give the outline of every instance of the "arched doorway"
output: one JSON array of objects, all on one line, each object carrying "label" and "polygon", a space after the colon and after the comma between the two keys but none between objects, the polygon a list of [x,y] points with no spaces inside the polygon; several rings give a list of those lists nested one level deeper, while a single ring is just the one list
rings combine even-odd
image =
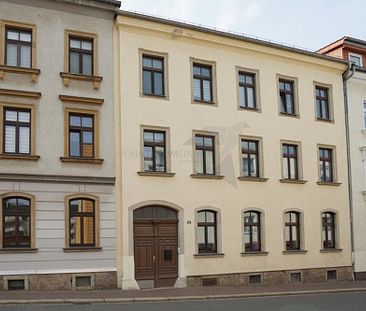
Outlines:
[{"label": "arched doorway", "polygon": [[173,286],[178,277],[178,212],[169,208],[161,206],[146,206],[134,211],[133,215],[134,225],[134,250],[135,276],[136,280],[141,288],[162,287],[168,287]]}]

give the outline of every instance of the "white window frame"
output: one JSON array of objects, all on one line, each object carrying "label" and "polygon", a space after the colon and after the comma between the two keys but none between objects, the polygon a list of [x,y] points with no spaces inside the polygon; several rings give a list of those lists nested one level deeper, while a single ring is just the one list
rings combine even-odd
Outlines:
[{"label": "white window frame", "polygon": [[349,62],[351,57],[356,57],[360,59],[360,67],[363,67],[363,62],[362,55],[354,53],[351,53],[350,51],[348,58]]}]

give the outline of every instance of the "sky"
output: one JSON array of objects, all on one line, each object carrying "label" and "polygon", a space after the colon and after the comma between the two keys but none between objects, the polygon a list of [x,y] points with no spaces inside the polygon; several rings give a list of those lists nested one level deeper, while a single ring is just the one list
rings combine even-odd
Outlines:
[{"label": "sky", "polygon": [[215,27],[225,30],[233,31],[289,45],[315,50],[346,35],[366,40],[366,24],[365,20],[366,0],[241,0],[122,0],[122,9],[155,15],[166,18],[196,23],[206,26]]}]

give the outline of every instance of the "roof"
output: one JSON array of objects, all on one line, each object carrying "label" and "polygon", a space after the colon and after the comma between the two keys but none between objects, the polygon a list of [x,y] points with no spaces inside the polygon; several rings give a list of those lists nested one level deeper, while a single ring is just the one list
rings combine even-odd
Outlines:
[{"label": "roof", "polygon": [[110,5],[112,5],[118,8],[121,6],[121,1],[113,0],[94,0],[94,1]]},{"label": "roof", "polygon": [[320,54],[314,51],[307,50],[303,48],[296,47],[292,47],[288,45],[277,43],[271,41],[248,36],[243,34],[236,33],[227,31],[219,30],[215,28],[210,28],[206,26],[198,25],[170,19],[168,19],[151,15],[123,10],[118,10],[117,14],[122,16],[134,18],[152,22],[164,24],[187,29],[219,36],[227,38],[233,39],[264,46],[272,48],[279,49],[316,58],[344,64],[348,64],[348,61],[330,56]]},{"label": "roof", "polygon": [[341,46],[346,44],[361,48],[366,49],[366,41],[361,39],[358,39],[353,37],[347,36],[345,36],[321,48],[316,52],[321,53],[327,53]]},{"label": "roof", "polygon": [[52,1],[78,5],[93,7],[98,9],[102,9],[110,11],[115,11],[120,8],[121,2],[122,1],[116,0],[52,0]]}]

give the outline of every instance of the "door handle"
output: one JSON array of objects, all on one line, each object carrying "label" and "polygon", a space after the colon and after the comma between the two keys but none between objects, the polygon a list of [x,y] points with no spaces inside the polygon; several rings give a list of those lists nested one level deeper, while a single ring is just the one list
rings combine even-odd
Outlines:
[{"label": "door handle", "polygon": [[155,255],[154,257],[153,255],[153,261],[155,264],[156,259]]}]

